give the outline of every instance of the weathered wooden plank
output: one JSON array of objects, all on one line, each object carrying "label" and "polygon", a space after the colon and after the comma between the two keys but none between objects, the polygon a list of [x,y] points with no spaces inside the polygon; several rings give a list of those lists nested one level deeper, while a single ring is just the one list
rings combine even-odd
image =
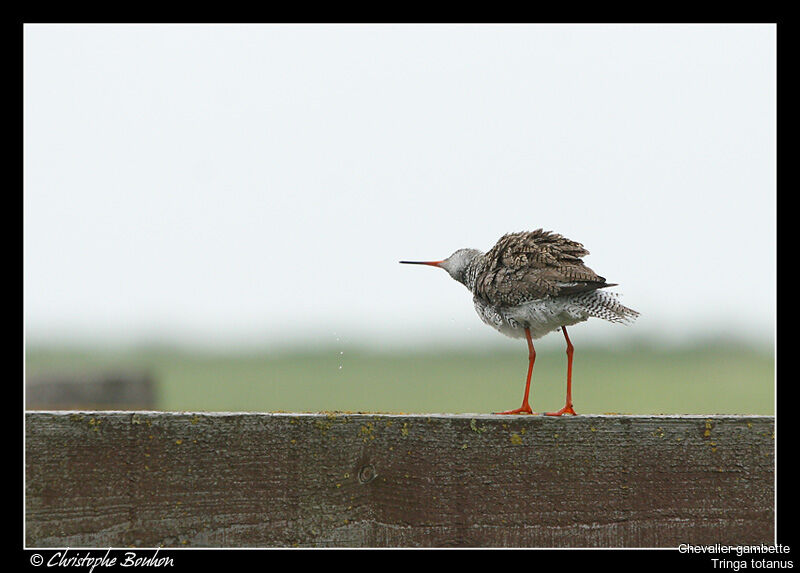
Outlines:
[{"label": "weathered wooden plank", "polygon": [[26,542],[29,547],[281,546],[396,547],[496,546],[501,547],[674,547],[682,543],[769,544],[774,542],[774,418],[759,416],[587,416],[556,418],[537,416],[105,412],[27,412],[26,417]]}]

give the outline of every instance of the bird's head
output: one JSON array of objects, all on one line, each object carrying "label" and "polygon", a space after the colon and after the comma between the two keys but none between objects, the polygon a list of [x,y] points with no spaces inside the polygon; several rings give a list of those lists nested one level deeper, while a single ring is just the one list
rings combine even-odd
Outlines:
[{"label": "bird's head", "polygon": [[466,271],[470,263],[477,257],[481,256],[483,253],[476,249],[465,248],[455,251],[451,256],[446,259],[438,261],[400,261],[400,263],[407,264],[420,264],[438,267],[447,271],[452,278],[463,284],[467,284],[467,275]]}]

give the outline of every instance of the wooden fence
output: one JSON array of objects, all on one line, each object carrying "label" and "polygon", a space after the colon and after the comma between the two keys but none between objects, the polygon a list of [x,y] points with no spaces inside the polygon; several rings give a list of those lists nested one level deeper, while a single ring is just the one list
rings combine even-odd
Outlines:
[{"label": "wooden fence", "polygon": [[588,416],[553,418],[540,416],[235,413],[110,412],[26,412],[26,546],[31,547],[561,547],[676,547],[680,544],[774,544],[774,418],[763,416]]}]

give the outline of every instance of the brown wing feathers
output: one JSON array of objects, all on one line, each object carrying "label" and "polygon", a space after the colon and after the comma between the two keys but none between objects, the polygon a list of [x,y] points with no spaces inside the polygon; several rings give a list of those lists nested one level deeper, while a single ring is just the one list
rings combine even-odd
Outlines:
[{"label": "brown wing feathers", "polygon": [[503,236],[485,256],[486,264],[484,271],[477,276],[475,294],[491,304],[513,305],[536,299],[584,292],[615,285],[610,284],[583,264],[582,257],[590,254],[581,244],[568,239],[559,234],[540,229],[530,232],[511,233]]}]

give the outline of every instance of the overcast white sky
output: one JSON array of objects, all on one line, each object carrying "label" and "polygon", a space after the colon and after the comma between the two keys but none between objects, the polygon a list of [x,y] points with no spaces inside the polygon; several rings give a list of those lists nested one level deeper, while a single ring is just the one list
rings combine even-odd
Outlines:
[{"label": "overcast white sky", "polygon": [[544,227],[583,243],[592,253],[584,262],[619,287],[624,303],[643,313],[633,328],[593,321],[573,328],[572,340],[610,342],[660,335],[673,340],[720,332],[771,343],[775,317],[776,195],[776,33],[772,25],[351,25],[27,25],[24,31],[24,290],[27,341],[171,341],[203,345],[312,344],[515,344],[479,322],[467,290],[438,269],[398,265],[400,259],[442,259],[460,247],[490,248],[502,233]]}]

